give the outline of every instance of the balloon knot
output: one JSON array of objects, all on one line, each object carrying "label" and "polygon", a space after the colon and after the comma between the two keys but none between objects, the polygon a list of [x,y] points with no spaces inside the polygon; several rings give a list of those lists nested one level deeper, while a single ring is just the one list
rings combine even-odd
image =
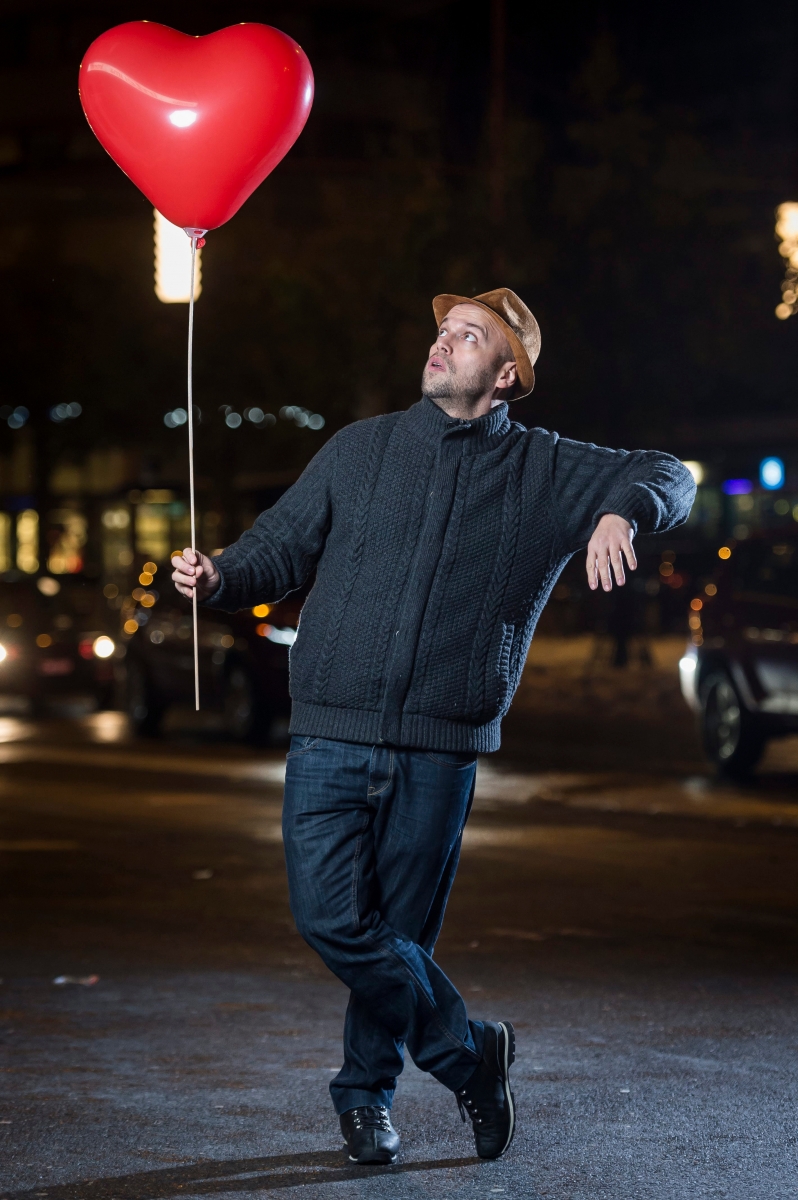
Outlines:
[{"label": "balloon knot", "polygon": [[202,248],[206,244],[206,240],[204,237],[197,240],[197,248]]}]

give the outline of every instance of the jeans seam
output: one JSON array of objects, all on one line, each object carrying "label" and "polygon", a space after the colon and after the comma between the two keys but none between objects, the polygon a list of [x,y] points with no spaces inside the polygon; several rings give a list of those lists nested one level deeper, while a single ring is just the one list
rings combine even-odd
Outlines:
[{"label": "jeans seam", "polygon": [[368,788],[368,796],[370,797],[383,794],[390,786],[392,781],[394,762],[394,751],[392,748],[389,752],[389,767],[387,780],[382,787],[378,789]]},{"label": "jeans seam", "polygon": [[351,899],[351,914],[354,928],[357,932],[360,927],[359,914],[357,904],[357,894],[359,878],[359,861],[361,853],[363,833],[368,825],[368,817],[366,817],[363,829],[357,837],[353,859],[352,870]]},{"label": "jeans seam", "polygon": [[464,762],[454,763],[436,758],[434,752],[425,752],[427,758],[436,764],[456,770],[472,766],[477,759],[476,753],[473,759]]},{"label": "jeans seam", "polygon": [[286,760],[305,753],[314,748],[321,739],[319,738],[314,738],[306,745],[296,750],[287,752],[286,756]]},{"label": "jeans seam", "polygon": [[467,1053],[472,1054],[477,1062],[482,1058],[475,1051],[471,1051],[464,1043],[462,1039],[457,1037],[444,1023],[437,1005],[427,994],[420,980],[416,974],[403,958],[390,948],[379,942],[367,931],[364,936],[381,954],[389,956],[397,962],[400,966],[414,981],[419,989],[421,995],[431,1011],[433,1019],[438,1027],[451,1043]]}]

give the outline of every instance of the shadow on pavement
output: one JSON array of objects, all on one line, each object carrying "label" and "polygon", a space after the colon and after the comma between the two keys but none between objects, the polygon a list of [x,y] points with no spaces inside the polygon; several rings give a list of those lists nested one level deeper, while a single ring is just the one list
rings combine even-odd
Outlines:
[{"label": "shadow on pavement", "polygon": [[188,1166],[82,1181],[2,1193],[2,1200],[162,1200],[174,1196],[208,1195],[216,1193],[272,1191],[293,1187],[333,1183],[377,1176],[452,1169],[480,1165],[483,1160],[473,1157],[399,1163],[395,1165],[360,1167],[349,1164],[342,1151],[322,1151],[236,1160],[210,1160]]}]

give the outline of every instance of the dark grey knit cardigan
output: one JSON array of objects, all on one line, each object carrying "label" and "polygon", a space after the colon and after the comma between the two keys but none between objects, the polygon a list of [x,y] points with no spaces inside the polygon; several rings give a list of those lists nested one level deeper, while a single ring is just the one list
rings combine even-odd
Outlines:
[{"label": "dark grey knit cardigan", "polygon": [[643,533],[668,529],[686,520],[695,492],[692,476],[675,457],[650,451],[612,451],[509,421],[506,403],[472,422],[452,418],[426,397],[405,411],[356,422],[337,433],[316,455],[295,485],[216,560],[222,583],[207,605],[229,611],[282,598],[317,569],[317,580],[303,608],[299,633],[291,652],[292,733],[358,742],[453,751],[495,751],[500,745],[500,723],[517,687],[535,625],[567,558],[586,545],[602,513],[618,513]]}]

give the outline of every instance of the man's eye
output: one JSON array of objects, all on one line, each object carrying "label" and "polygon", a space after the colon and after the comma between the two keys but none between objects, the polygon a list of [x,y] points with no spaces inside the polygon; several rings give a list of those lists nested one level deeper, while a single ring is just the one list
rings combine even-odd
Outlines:
[{"label": "man's eye", "polygon": [[447,334],[447,330],[443,327],[439,329],[439,336],[443,336]]},{"label": "man's eye", "polygon": [[476,341],[475,335],[472,334],[474,333],[468,333],[464,335],[464,336],[466,340],[469,339],[473,341]]}]

